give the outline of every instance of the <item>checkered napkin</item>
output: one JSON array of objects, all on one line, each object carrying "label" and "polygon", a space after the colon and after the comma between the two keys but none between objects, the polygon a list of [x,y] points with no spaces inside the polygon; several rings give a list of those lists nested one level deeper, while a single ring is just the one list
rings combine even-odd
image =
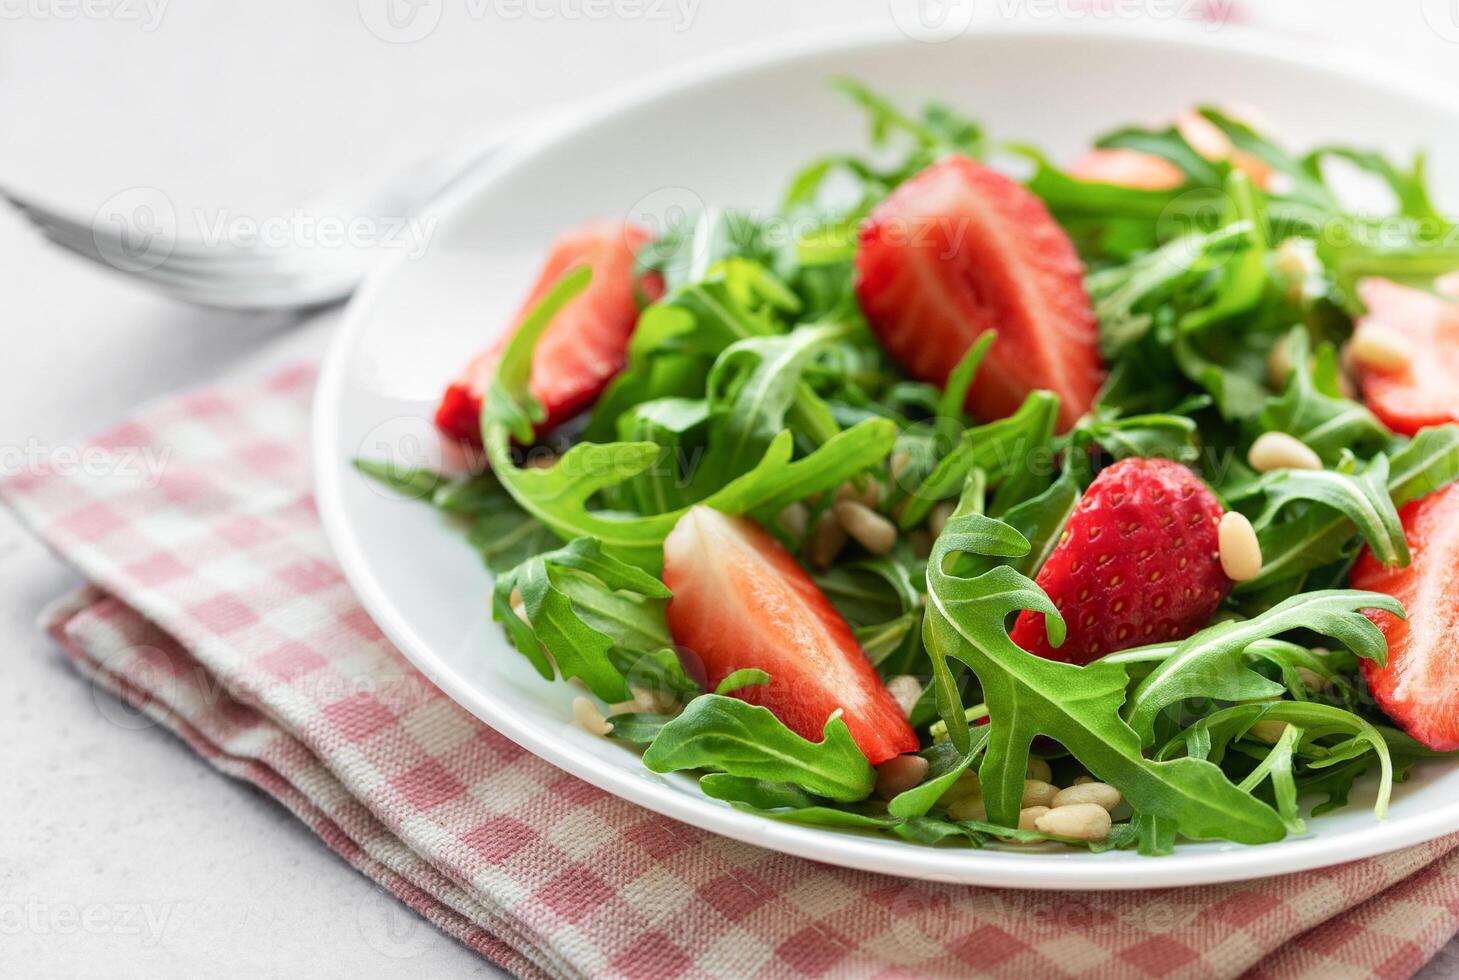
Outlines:
[{"label": "checkered napkin", "polygon": [[[96,438],[85,457],[118,463],[27,474],[0,487],[14,511],[93,583],[50,613],[47,626],[81,672],[166,725],[219,770],[260,787],[302,819],[337,853],[443,930],[515,974],[533,977],[969,976],[1409,976],[1459,929],[1459,837],[1319,872],[1235,885],[1112,894],[1023,892],[928,884],[823,866],[707,834],[611,797],[540,761],[458,708],[411,667],[381,635],[344,582],[330,554],[311,499],[306,432],[314,368],[300,368],[167,400]],[[150,477],[125,460],[162,460]]]}]

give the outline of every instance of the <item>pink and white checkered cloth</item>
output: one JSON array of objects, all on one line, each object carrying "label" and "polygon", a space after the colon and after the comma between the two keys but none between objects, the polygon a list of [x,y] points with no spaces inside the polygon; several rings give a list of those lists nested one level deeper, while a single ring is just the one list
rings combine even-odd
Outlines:
[{"label": "pink and white checkered cloth", "polygon": [[[1408,977],[1459,930],[1459,837],[1323,871],[1227,886],[1113,894],[1015,892],[921,883],[828,867],[712,836],[604,794],[530,755],[456,706],[411,667],[378,632],[335,567],[311,501],[306,433],[314,368],[301,368],[166,400],[95,439],[88,461],[104,450],[118,464],[27,474],[0,487],[14,511],[94,584],[55,609],[47,626],[84,675],[155,716],[222,772],[252,782],[289,808],[340,855],[442,929],[515,974],[536,977],[965,976]],[[141,449],[166,462],[156,485],[131,464]]]}]

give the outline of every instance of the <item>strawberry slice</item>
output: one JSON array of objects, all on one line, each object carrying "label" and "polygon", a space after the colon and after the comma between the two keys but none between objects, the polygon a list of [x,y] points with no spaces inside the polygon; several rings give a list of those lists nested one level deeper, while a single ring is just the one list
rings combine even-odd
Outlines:
[{"label": "strawberry slice", "polygon": [[1459,484],[1452,485],[1408,504],[1399,512],[1413,559],[1407,567],[1384,566],[1365,546],[1351,573],[1351,587],[1388,594],[1401,601],[1407,613],[1407,622],[1382,610],[1368,613],[1388,640],[1388,662],[1384,667],[1363,659],[1362,672],[1379,706],[1406,732],[1430,748],[1441,751],[1459,750],[1459,644]]},{"label": "strawberry slice", "polygon": [[635,279],[635,254],[650,239],[648,233],[632,225],[592,224],[563,234],[555,243],[531,291],[514,321],[514,326],[486,350],[476,356],[445,393],[436,413],[436,424],[444,433],[469,442],[480,443],[479,415],[499,357],[520,322],[567,271],[583,263],[593,267],[593,279],[586,291],[563,308],[544,332],[535,351],[529,388],[545,409],[548,417],[537,427],[540,435],[580,413],[592,404],[624,364],[628,343],[638,320],[640,295],[650,302],[663,293],[662,282],[655,274]]},{"label": "strawberry slice", "polygon": [[1400,339],[1411,354],[1408,365],[1384,369],[1362,367],[1362,391],[1369,408],[1392,430],[1410,436],[1425,427],[1459,421],[1459,388],[1454,384],[1459,375],[1459,303],[1378,277],[1360,281],[1357,293],[1369,312],[1358,320],[1357,331],[1376,326]]},{"label": "strawberry slice", "polygon": [[770,674],[769,684],[737,690],[732,696],[768,708],[789,728],[811,741],[820,741],[828,717],[838,708],[857,745],[873,765],[919,748],[918,738],[854,637],[851,629],[808,575],[779,543],[752,521],[697,505],[684,514],[666,540],[664,582],[674,594],[666,612],[670,631],[691,674],[702,674],[710,691],[735,670],[755,667]]},{"label": "strawberry slice", "polygon": [[965,157],[953,156],[926,169],[899,187],[873,211],[862,228],[856,262],[856,289],[860,304],[881,344],[913,377],[941,385],[981,332],[993,328],[998,335],[969,393],[967,409],[986,421],[1011,415],[1031,390],[1048,389],[1061,396],[1060,425],[1067,429],[1091,407],[1104,375],[1096,340],[1097,323],[1083,283],[1083,267],[1070,240],[1038,198],[1017,183]]},{"label": "strawberry slice", "polygon": [[1081,181],[1097,182],[1144,190],[1165,190],[1177,188],[1184,184],[1186,179],[1183,171],[1172,162],[1155,154],[1127,148],[1103,148],[1089,151],[1072,162],[1068,169],[1069,175]]},{"label": "strawberry slice", "polygon": [[1218,526],[1224,510],[1210,489],[1187,467],[1169,460],[1131,458],[1111,465],[1095,479],[1078,504],[1059,542],[1036,579],[1066,620],[1068,634],[1064,645],[1054,649],[1048,642],[1042,614],[1021,613],[1010,636],[1020,647],[1044,658],[1083,665],[1109,653],[1140,645],[1183,639],[1207,625],[1231,587],[1219,561]]}]

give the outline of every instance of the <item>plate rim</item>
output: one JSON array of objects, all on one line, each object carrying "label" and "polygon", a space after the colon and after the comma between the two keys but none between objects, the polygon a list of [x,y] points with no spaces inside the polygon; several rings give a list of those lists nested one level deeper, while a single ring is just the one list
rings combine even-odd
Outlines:
[{"label": "plate rim", "polygon": [[[1459,802],[1405,818],[1400,828],[1378,821],[1357,839],[1310,836],[1259,846],[1232,845],[1132,864],[1100,860],[1095,856],[988,850],[951,851],[776,821],[672,788],[660,780],[602,763],[589,754],[565,751],[556,737],[518,715],[509,703],[470,683],[434,652],[374,576],[344,504],[343,483],[349,461],[335,459],[347,366],[377,297],[408,258],[397,253],[373,269],[346,308],[327,349],[312,402],[310,438],[316,506],[330,546],[352,591],[387,639],[457,705],[542,760],[632,804],[725,837],[825,864],[919,880],[1034,890],[1115,891],[1237,882],[1324,868],[1425,843],[1459,830]],[[553,115],[530,129],[421,213],[422,220],[447,218],[520,165],[591,127],[611,124],[616,115],[659,97],[828,53],[919,43],[878,23],[740,47],[668,70]],[[1045,39],[1086,40],[1108,34],[1123,42],[1194,47],[1260,57],[1308,71],[1357,80],[1453,115],[1454,111],[1435,94],[1435,81],[1359,52],[1333,57],[1333,49],[1228,24],[1217,33],[1164,25],[1104,26],[1013,22],[970,33],[971,40]]]}]

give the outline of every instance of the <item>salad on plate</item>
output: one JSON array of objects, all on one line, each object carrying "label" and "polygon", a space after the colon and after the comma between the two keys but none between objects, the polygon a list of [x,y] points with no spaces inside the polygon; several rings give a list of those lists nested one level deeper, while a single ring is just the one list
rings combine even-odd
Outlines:
[{"label": "salad on plate", "polygon": [[[512,325],[447,387],[434,418],[463,465],[452,474],[362,458],[360,470],[449,514],[494,573],[490,613],[544,680],[579,684],[572,714],[583,728],[638,753],[653,773],[693,772],[704,794],[773,819],[948,845],[1170,852],[1181,839],[1261,844],[1308,832],[1306,822],[1364,792],[1380,818],[1414,765],[1459,750],[1459,231],[1430,199],[1422,156],[1407,164],[1365,149],[1327,145],[1293,156],[1250,109],[1191,108],[1166,126],[1119,128],[1062,165],[1029,145],[994,141],[975,121],[937,102],[912,115],[851,81],[837,84],[871,116],[872,150],[821,157],[795,174],[773,214],[710,207],[664,228],[593,222],[559,237]],[[1350,188],[1382,193],[1382,208],[1353,204]]]}]

